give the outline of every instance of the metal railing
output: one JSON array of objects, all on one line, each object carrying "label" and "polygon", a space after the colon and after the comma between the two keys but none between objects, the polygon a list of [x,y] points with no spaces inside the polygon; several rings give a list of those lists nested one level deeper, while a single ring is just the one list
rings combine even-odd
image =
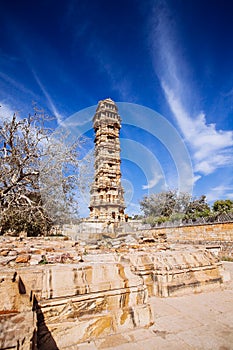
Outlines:
[{"label": "metal railing", "polygon": [[196,220],[190,219],[184,220],[184,219],[168,221],[160,223],[158,223],[153,227],[156,228],[161,228],[165,227],[166,228],[172,227],[190,226],[205,225],[229,223],[233,222],[233,213],[224,213],[222,214],[221,214],[216,217],[201,217],[194,219]]}]

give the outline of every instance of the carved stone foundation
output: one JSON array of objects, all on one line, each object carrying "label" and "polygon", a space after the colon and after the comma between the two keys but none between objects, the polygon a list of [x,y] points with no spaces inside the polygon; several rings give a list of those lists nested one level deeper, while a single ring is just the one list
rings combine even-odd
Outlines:
[{"label": "carved stone foundation", "polygon": [[[11,241],[0,252],[1,273],[0,278],[0,349],[37,350],[68,349],[80,343],[115,333],[120,333],[136,327],[149,327],[155,320],[151,312],[149,296],[165,297],[213,289],[221,284],[223,280],[222,268],[218,258],[208,251],[193,248],[187,246],[185,250],[177,246],[168,247],[165,243],[156,243],[154,238],[141,238],[135,243],[136,238],[125,236],[122,246],[119,238],[112,242],[111,247],[96,248],[96,246],[86,244],[84,253],[82,246],[77,245],[70,241],[30,241],[31,246],[25,254],[26,246],[21,242],[11,250]],[[25,252],[19,256],[18,252]]]},{"label": "carved stone foundation", "polygon": [[137,327],[143,327],[153,325],[153,319],[148,301],[148,292],[142,278],[132,273],[129,265],[118,263],[94,263],[90,264],[80,263],[78,266],[74,264],[66,265],[59,264],[54,266],[39,266],[34,273],[31,268],[18,270],[16,279],[14,271],[5,273],[5,285],[1,291],[1,311],[0,315],[3,338],[1,339],[0,349],[29,349],[31,344],[36,349],[46,350],[59,348],[64,349],[82,342],[94,339],[99,337]]},{"label": "carved stone foundation", "polygon": [[207,251],[201,251],[187,252],[177,251],[171,252],[159,252],[147,254],[129,254],[128,258],[135,269],[135,273],[142,277],[148,289],[149,296],[154,296],[165,297],[197,292],[202,292],[212,288],[212,285],[219,285],[224,281],[220,272],[221,268],[221,265],[213,254]]},{"label": "carved stone foundation", "polygon": [[136,327],[142,327],[152,325],[152,317],[148,299],[147,289],[140,277],[132,273],[129,266],[117,263],[99,264],[88,264],[82,263],[78,266],[71,265],[67,266],[62,266],[46,267],[43,272],[42,285],[42,290],[35,295],[37,302],[36,308],[39,321],[38,326],[38,335],[39,349],[49,349],[46,340],[47,335],[42,332],[45,323],[58,347],[60,349],[82,342],[94,339],[98,337]]}]

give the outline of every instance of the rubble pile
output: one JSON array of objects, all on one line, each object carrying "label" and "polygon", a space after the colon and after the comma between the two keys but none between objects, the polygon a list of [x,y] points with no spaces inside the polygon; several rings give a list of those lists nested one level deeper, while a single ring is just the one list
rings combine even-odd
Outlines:
[{"label": "rubble pile", "polygon": [[40,264],[73,263],[77,263],[83,260],[83,255],[89,254],[114,253],[127,251],[130,249],[145,250],[149,247],[153,245],[156,251],[169,249],[164,234],[156,237],[143,237],[139,235],[134,236],[125,234],[122,234],[115,238],[112,238],[104,234],[102,238],[96,241],[92,240],[84,241],[75,241],[69,240],[66,236],[48,237],[30,237],[26,238],[10,237],[0,237],[0,266],[16,267],[17,266],[32,266]]}]

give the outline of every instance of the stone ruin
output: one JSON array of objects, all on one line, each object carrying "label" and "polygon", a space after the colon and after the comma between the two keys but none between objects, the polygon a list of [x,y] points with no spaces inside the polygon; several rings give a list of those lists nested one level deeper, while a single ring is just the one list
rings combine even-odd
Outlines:
[{"label": "stone ruin", "polygon": [[186,293],[200,292],[221,286],[226,276],[219,258],[208,250],[190,245],[181,245],[167,242],[166,234],[161,234],[155,229],[133,231],[127,234],[119,231],[120,225],[125,221],[123,191],[121,184],[119,135],[120,121],[116,106],[110,98],[100,102],[93,120],[96,135],[95,160],[95,178],[91,190],[90,213],[90,221],[101,223],[118,227],[111,236],[105,233],[96,235],[96,239],[92,239],[85,233],[85,238],[73,240],[64,237],[26,238],[0,237],[0,349],[35,350],[61,350],[76,349],[77,344],[116,333],[122,333],[130,329],[151,326],[156,320],[150,305],[150,297],[169,297]]},{"label": "stone ruin", "polygon": [[106,237],[94,242],[73,241],[62,238],[26,238],[22,240],[10,237],[1,237],[0,264],[0,349],[40,350],[71,349],[80,343],[89,341],[116,333],[123,333],[131,329],[152,326],[156,319],[151,310],[150,297],[170,297],[187,293],[200,292],[214,289],[222,285],[224,278],[224,271],[218,257],[206,250],[188,246],[184,249],[180,246],[168,244],[164,235],[158,235],[155,230],[128,235],[120,235],[113,239]]}]

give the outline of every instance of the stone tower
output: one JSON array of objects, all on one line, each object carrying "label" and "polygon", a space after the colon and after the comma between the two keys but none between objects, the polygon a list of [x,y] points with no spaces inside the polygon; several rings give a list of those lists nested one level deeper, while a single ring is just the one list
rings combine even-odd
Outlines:
[{"label": "stone tower", "polygon": [[90,208],[90,219],[112,223],[120,222],[124,221],[124,211],[125,207],[123,194],[124,192],[121,185],[120,154],[120,148],[119,133],[121,126],[121,119],[118,113],[118,109],[115,103],[109,98],[99,102],[96,112],[93,118],[93,126],[95,133],[95,171],[94,180],[90,192],[91,196],[89,210]]}]

